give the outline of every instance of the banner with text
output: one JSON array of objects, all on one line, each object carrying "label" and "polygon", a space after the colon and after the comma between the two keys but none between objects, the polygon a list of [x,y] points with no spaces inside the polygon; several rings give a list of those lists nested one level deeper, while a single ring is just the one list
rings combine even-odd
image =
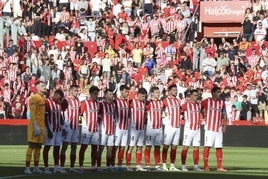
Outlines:
[{"label": "banner with text", "polygon": [[201,2],[200,3],[200,18],[201,22],[206,23],[224,23],[228,22],[233,23],[238,23],[242,22],[245,11],[246,8],[251,7],[251,5],[250,1],[203,1]]}]

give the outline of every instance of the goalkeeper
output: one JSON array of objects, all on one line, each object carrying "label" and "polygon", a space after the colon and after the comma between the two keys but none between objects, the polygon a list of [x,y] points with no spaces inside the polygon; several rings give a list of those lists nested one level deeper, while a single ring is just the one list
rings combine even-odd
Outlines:
[{"label": "goalkeeper", "polygon": [[[25,174],[39,173],[43,173],[42,172],[39,168],[40,151],[44,140],[45,117],[45,104],[46,86],[44,82],[40,81],[37,81],[35,85],[36,89],[36,93],[31,97],[30,102],[30,120],[28,124],[27,133],[27,140],[29,145],[28,146],[26,153],[26,163]],[[31,171],[30,166],[32,156],[33,153],[34,162],[34,166],[33,171]]]}]

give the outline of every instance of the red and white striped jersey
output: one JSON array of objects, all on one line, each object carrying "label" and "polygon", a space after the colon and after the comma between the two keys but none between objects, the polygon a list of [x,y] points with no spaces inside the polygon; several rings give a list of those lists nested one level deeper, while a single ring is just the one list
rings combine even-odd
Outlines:
[{"label": "red and white striped jersey", "polygon": [[172,98],[168,97],[163,100],[163,104],[168,121],[169,120],[172,127],[179,128],[180,126],[180,109],[181,105],[180,100],[176,98]]},{"label": "red and white striped jersey", "polygon": [[67,97],[65,98],[68,104],[68,107],[65,112],[65,121],[68,121],[69,124],[71,129],[76,130],[78,127],[79,110],[79,100],[75,98],[71,97]]},{"label": "red and white striped jersey", "polygon": [[62,128],[61,121],[63,117],[62,114],[62,112],[60,104],[57,104],[53,99],[49,98],[50,99],[46,99],[45,103],[46,109],[46,113],[48,113],[48,125],[49,129],[53,132],[61,132]]},{"label": "red and white striped jersey", "polygon": [[226,109],[225,104],[223,100],[217,100],[217,101],[211,98],[209,98],[207,99],[202,101],[201,106],[202,104],[202,110],[205,110],[206,115],[205,122],[205,129],[209,131],[212,131],[219,132],[219,129],[222,125],[222,114],[223,112],[226,113]]},{"label": "red and white striped jersey", "polygon": [[187,22],[183,19],[182,20],[178,20],[176,23],[176,27],[178,31],[178,32],[182,32],[186,29],[187,25]]},{"label": "red and white striped jersey", "polygon": [[101,122],[102,130],[106,131],[105,132],[105,134],[109,135],[114,134],[115,125],[115,104],[113,103],[108,103],[105,101],[101,101],[100,104],[99,113],[101,117]]},{"label": "red and white striped jersey", "polygon": [[146,106],[147,116],[147,125],[152,127],[154,129],[158,129],[162,127],[162,115],[163,109],[162,111],[163,103],[163,102],[159,100],[151,100],[149,101],[148,101]]},{"label": "red and white striped jersey", "polygon": [[70,16],[69,12],[65,11],[67,12],[62,11],[60,17],[61,22],[65,22],[69,20],[70,18]]},{"label": "red and white striped jersey", "polygon": [[16,67],[8,70],[9,72],[9,78],[11,82],[14,82],[16,80],[18,68]]},{"label": "red and white striped jersey", "polygon": [[79,110],[79,114],[84,116],[84,120],[86,121],[86,126],[88,127],[88,131],[93,132],[97,132],[98,130],[98,120],[99,102],[97,101],[93,101],[90,99],[82,101]]},{"label": "red and white striped jersey", "polygon": [[129,105],[131,112],[130,117],[132,125],[134,125],[136,130],[144,130],[145,116],[145,112],[146,108],[144,107],[146,107],[144,101],[140,101],[136,99],[132,99],[131,101],[130,99],[130,103]]},{"label": "red and white striped jersey", "polygon": [[168,32],[169,33],[175,30],[176,29],[176,25],[174,21],[173,20],[169,20],[169,22],[168,20],[164,27],[165,32]]},{"label": "red and white striped jersey", "polygon": [[19,64],[19,57],[17,55],[13,55],[9,57],[8,60],[8,64],[13,63],[17,65]]},{"label": "red and white striped jersey", "polygon": [[159,32],[159,28],[160,24],[159,26],[160,21],[157,19],[152,19],[150,22],[149,26],[150,26],[151,33],[154,34]]},{"label": "red and white striped jersey", "polygon": [[119,129],[123,130],[127,130],[129,125],[129,104],[128,100],[119,99],[115,99],[114,104],[115,102],[115,109],[116,123],[119,124]]},{"label": "red and white striped jersey", "polygon": [[191,131],[192,130],[198,130],[200,129],[201,119],[201,104],[199,103],[185,102],[181,107],[182,111],[184,112],[185,120],[185,127],[189,127]]}]

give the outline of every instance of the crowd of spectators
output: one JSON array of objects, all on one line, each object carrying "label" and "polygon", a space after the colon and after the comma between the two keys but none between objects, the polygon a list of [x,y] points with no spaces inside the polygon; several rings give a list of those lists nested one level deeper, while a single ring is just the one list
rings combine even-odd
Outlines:
[{"label": "crowd of spectators", "polygon": [[[191,1],[163,0],[159,1],[149,0],[124,0],[120,1],[100,0],[93,0],[89,1],[83,0],[32,0],[4,0],[1,5],[2,9],[1,15],[16,24],[18,36],[14,45],[14,39],[9,39],[5,48],[0,51],[1,84],[0,113],[0,118],[28,118],[29,98],[35,92],[34,85],[37,80],[45,81],[50,92],[56,89],[63,89],[66,93],[69,86],[74,83],[80,85],[80,100],[84,99],[88,94],[88,88],[92,85],[97,85],[101,90],[98,97],[102,98],[105,89],[110,88],[119,96],[119,86],[126,83],[130,88],[129,99],[134,98],[139,87],[143,87],[149,92],[152,86],[156,85],[161,89],[162,97],[166,96],[167,85],[177,84],[179,90],[178,97],[184,100],[187,96],[187,90],[196,88],[200,91],[200,99],[205,99],[211,95],[210,91],[214,85],[218,85],[223,91],[223,98],[228,106],[229,120],[249,119],[245,114],[244,103],[251,103],[246,112],[251,110],[253,116],[265,116],[266,108],[266,87],[268,80],[268,49],[266,45],[268,23],[266,15],[266,6],[257,2],[252,2],[252,8],[247,9],[242,24],[243,31],[238,38],[227,39],[223,37],[217,45],[214,38],[204,38],[198,41],[194,36],[196,28],[194,12],[197,4]],[[93,42],[97,49],[93,54],[92,49],[83,43],[88,41]],[[260,110],[260,102],[264,104]],[[65,43],[59,46],[59,42]],[[10,36],[6,35],[5,40]]]}]

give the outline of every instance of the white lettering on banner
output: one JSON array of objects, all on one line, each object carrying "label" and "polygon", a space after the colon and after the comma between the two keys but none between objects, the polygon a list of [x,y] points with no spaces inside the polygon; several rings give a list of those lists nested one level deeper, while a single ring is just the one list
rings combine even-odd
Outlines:
[{"label": "white lettering on banner", "polygon": [[201,1],[200,4],[200,18],[201,22],[206,23],[241,23],[244,17],[244,13],[246,8],[251,7],[251,4],[249,0],[237,1],[232,0],[228,1]]},{"label": "white lettering on banner", "polygon": [[239,16],[243,14],[244,14],[244,10],[241,9],[237,10],[232,9],[227,6],[229,5],[223,5],[225,6],[217,7],[205,7],[205,11],[204,11],[206,15],[219,16],[226,15],[230,16],[228,15],[234,15]]}]

